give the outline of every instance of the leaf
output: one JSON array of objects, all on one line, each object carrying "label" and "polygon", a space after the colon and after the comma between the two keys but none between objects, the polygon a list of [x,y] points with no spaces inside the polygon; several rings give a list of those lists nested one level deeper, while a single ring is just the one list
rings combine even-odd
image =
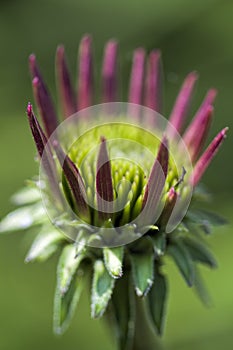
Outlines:
[{"label": "leaf", "polygon": [[200,210],[194,209],[189,211],[188,212],[186,218],[187,220],[199,225],[206,234],[210,234],[211,232],[212,227],[217,226],[221,226],[227,224],[227,220],[223,218],[217,214],[204,210]]},{"label": "leaf", "polygon": [[105,248],[103,249],[103,253],[105,265],[111,277],[116,278],[118,278],[122,276],[122,264],[123,260],[124,248],[122,247],[117,247],[115,248]]},{"label": "leaf", "polygon": [[190,288],[193,285],[194,281],[195,274],[194,273],[194,268],[193,264],[192,259],[187,249],[180,242],[176,241],[177,242],[174,242],[168,246],[168,252],[172,257],[176,265]]},{"label": "leaf", "polygon": [[97,260],[94,265],[94,272],[92,285],[91,308],[91,314],[93,318],[98,318],[102,316],[105,311],[109,301],[111,297],[115,282],[115,280],[111,277],[106,269],[104,264],[102,260]]},{"label": "leaf", "polygon": [[131,285],[131,281],[128,276],[124,275],[122,278],[116,281],[116,285],[113,292],[111,300],[112,309],[115,321],[117,326],[117,330],[116,334],[118,339],[119,345],[119,349],[131,349],[134,334],[135,322],[135,294],[133,289]]},{"label": "leaf", "polygon": [[49,258],[53,253],[55,253],[59,246],[64,240],[65,242],[65,237],[57,230],[52,228],[52,226],[50,229],[46,227],[42,229],[41,233],[37,236],[32,245],[25,259],[25,262],[29,262],[36,261],[43,262]]},{"label": "leaf", "polygon": [[133,279],[135,287],[136,294],[140,297],[147,295],[153,283],[154,277],[154,252],[152,251],[145,254],[131,254],[131,259],[132,269]]},{"label": "leaf", "polygon": [[167,294],[167,283],[165,277],[161,274],[155,268],[154,281],[153,285],[147,297],[149,310],[151,318],[156,329],[159,335],[163,334],[164,323],[166,311]]},{"label": "leaf", "polygon": [[63,295],[67,292],[70,285],[80,265],[85,256],[81,254],[77,256],[76,253],[76,247],[74,244],[70,244],[65,246],[62,252],[59,260],[57,272],[58,284],[58,288],[61,294]]},{"label": "leaf", "polygon": [[40,200],[41,199],[41,195],[39,189],[35,187],[24,187],[18,191],[11,197],[11,201],[16,205],[26,205]]},{"label": "leaf", "polygon": [[183,238],[182,240],[188,250],[191,257],[195,262],[200,262],[212,268],[218,267],[215,259],[210,251],[202,244],[198,242],[188,238]]},{"label": "leaf", "polygon": [[20,230],[24,230],[30,227],[35,225],[40,224],[46,220],[47,220],[47,217],[44,209],[41,203],[36,203],[36,204],[20,208],[8,214],[0,223],[0,233],[9,232]]},{"label": "leaf", "polygon": [[58,334],[63,334],[69,326],[75,311],[78,302],[80,297],[83,285],[83,276],[80,270],[80,273],[76,273],[73,278],[65,294],[60,292],[59,278],[58,276],[58,281],[55,294],[54,305],[54,332]]},{"label": "leaf", "polygon": [[205,285],[201,275],[197,268],[195,270],[195,277],[194,288],[197,295],[200,299],[204,305],[208,307],[212,305],[212,301],[207,289]]}]

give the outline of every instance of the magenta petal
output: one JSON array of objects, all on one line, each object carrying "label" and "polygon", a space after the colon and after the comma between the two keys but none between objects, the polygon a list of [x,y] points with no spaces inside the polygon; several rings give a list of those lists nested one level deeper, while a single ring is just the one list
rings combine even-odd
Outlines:
[{"label": "magenta petal", "polygon": [[64,117],[66,118],[73,114],[77,111],[76,105],[75,96],[71,82],[70,76],[67,65],[65,55],[65,51],[63,46],[59,46],[57,49],[56,62],[57,77],[58,85],[63,113],[64,113]]},{"label": "magenta petal", "polygon": [[212,119],[213,113],[213,107],[211,106],[204,106],[200,112],[193,121],[185,133],[183,137],[183,139],[189,151],[190,156],[192,161],[195,161],[197,158],[202,149],[207,137],[210,127]]},{"label": "magenta petal", "polygon": [[160,145],[157,157],[152,168],[145,191],[144,198],[143,197],[144,218],[145,224],[153,224],[154,215],[156,215],[156,210],[159,206],[160,198],[165,184],[166,176],[167,178],[168,166],[169,155],[168,148],[168,141],[166,137],[164,137]]},{"label": "magenta petal", "polygon": [[146,77],[145,86],[145,88],[144,105],[158,112],[161,112],[162,106],[162,83],[161,60],[161,54],[159,50],[155,50],[150,53],[148,60]]},{"label": "magenta petal", "polygon": [[100,214],[100,217],[105,218],[105,219],[109,217],[112,211],[112,207],[113,195],[113,186],[112,181],[111,166],[107,150],[105,137],[104,139],[102,136],[97,162],[96,187],[97,195],[97,200],[98,210]]},{"label": "magenta petal", "polygon": [[103,98],[103,102],[112,102],[116,101],[117,93],[117,51],[118,45],[116,41],[112,40],[107,43],[105,49],[102,72],[102,80]]},{"label": "magenta petal", "polygon": [[144,74],[145,49],[139,48],[134,52],[133,60],[129,90],[129,99],[128,97],[129,103],[131,103],[141,105],[142,103],[143,84]]},{"label": "magenta petal", "polygon": [[54,106],[50,95],[45,84],[36,62],[36,59],[34,55],[29,56],[29,65],[33,79],[32,83],[33,85],[33,89],[36,102],[39,108],[40,114],[46,131],[46,135],[49,137],[54,131],[58,125],[58,121]]},{"label": "magenta petal", "polygon": [[92,105],[93,91],[93,78],[92,55],[92,48],[91,50],[92,42],[91,38],[89,35],[85,35],[81,41],[79,49],[79,66],[78,89],[78,110],[80,110],[88,107]]},{"label": "magenta petal", "polygon": [[186,78],[181,88],[178,96],[176,100],[172,111],[170,117],[169,121],[174,127],[177,131],[177,132],[181,132],[189,107],[193,93],[194,88],[196,80],[197,80],[198,76],[196,72],[191,72]]},{"label": "magenta petal", "polygon": [[196,164],[193,171],[190,181],[193,186],[196,186],[199,182],[210,163],[217,152],[223,141],[225,139],[228,128],[223,128],[225,129],[221,130],[213,140],[206,150],[202,155]]},{"label": "magenta petal", "polygon": [[88,213],[88,209],[87,202],[85,185],[78,169],[74,163],[72,161],[67,154],[65,154],[63,150],[57,141],[53,141],[53,146],[56,152],[59,161],[63,169],[66,178],[69,184],[75,200],[77,208],[80,214],[85,215],[89,214]]}]

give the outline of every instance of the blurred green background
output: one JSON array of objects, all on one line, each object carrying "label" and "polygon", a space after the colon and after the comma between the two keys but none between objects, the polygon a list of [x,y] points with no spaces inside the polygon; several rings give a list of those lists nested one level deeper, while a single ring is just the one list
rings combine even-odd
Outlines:
[{"label": "blurred green background", "polygon": [[[75,73],[77,49],[80,38],[86,32],[92,33],[95,45],[96,71],[100,70],[103,45],[107,39],[114,37],[119,39],[120,47],[122,97],[125,101],[132,50],[139,45],[149,49],[159,47],[163,54],[166,106],[164,115],[168,114],[185,73],[195,69],[201,74],[193,105],[193,112],[209,87],[216,87],[219,93],[216,105],[215,118],[210,138],[214,136],[221,127],[233,125],[233,1],[217,0],[120,0],[116,1],[98,0],[43,0],[39,1],[13,0],[6,1],[0,0],[0,107],[1,205],[0,218],[12,208],[8,199],[13,192],[21,187],[25,179],[38,172],[33,160],[35,150],[25,116],[26,103],[32,99],[31,85],[27,64],[27,57],[32,52],[36,53],[44,74],[55,98],[54,57],[56,46],[60,43],[65,43],[71,69]],[[56,258],[43,265],[25,265],[23,259],[31,238],[21,233],[1,237],[0,246],[0,349],[6,350],[53,349],[59,350],[96,349],[107,350],[114,348],[101,323],[89,319],[88,295],[83,296],[70,330],[61,338],[55,337],[52,332],[52,311],[55,280]],[[219,269],[215,271],[203,271],[208,287],[212,294],[214,306],[209,309],[205,309],[185,285],[169,260],[167,269],[170,279],[170,294],[167,325],[163,341],[167,350],[200,349],[233,349],[233,257],[232,253],[233,241],[232,228],[233,196],[232,127],[226,142],[205,176],[204,181],[210,190],[214,192],[212,207],[229,220],[229,225],[216,230],[210,242],[219,262]]]}]

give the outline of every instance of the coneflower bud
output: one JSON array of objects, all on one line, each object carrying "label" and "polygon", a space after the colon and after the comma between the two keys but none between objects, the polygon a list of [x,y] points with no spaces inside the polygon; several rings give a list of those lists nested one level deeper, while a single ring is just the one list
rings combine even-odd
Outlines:
[{"label": "coneflower bud", "polygon": [[[197,186],[203,175],[226,136],[227,128],[222,129],[197,161],[210,127],[216,90],[210,89],[182,139],[179,134],[183,129],[198,73],[192,72],[186,77],[172,110],[169,123],[160,115],[162,98],[160,51],[154,50],[147,56],[141,47],[134,52],[127,105],[118,103],[117,72],[117,57],[118,45],[115,40],[110,40],[105,47],[102,69],[101,98],[102,105],[92,106],[94,98],[92,44],[91,36],[86,35],[81,41],[79,51],[79,72],[76,97],[66,60],[64,46],[58,46],[56,57],[56,67],[59,93],[64,121],[59,125],[57,114],[34,55],[30,55],[29,62],[34,94],[45,132],[34,114],[30,102],[27,108],[29,124],[41,164],[40,180],[33,183],[33,188],[25,188],[16,195],[17,203],[23,205],[0,222],[0,232],[29,228],[34,226],[42,228],[27,256],[26,261],[43,261],[62,248],[57,269],[57,285],[54,306],[54,329],[59,334],[66,330],[74,313],[83,284],[83,275],[92,276],[91,301],[91,315],[96,318],[102,316],[107,308],[116,324],[120,350],[131,349],[130,344],[149,350],[156,348],[151,326],[161,335],[163,329],[167,295],[167,283],[161,267],[165,262],[162,257],[170,255],[188,286],[198,288],[199,284],[196,264],[201,263],[211,267],[215,266],[214,259],[198,235],[192,237],[189,231],[196,230],[210,233],[211,226],[225,222],[217,216],[194,208],[188,209],[192,196],[193,187]],[[137,337],[134,325],[142,325],[149,336]],[[203,297],[201,289],[198,293]]]}]

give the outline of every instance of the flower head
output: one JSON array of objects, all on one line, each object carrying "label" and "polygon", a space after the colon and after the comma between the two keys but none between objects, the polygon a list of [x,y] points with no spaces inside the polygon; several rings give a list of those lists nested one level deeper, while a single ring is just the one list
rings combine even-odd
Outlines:
[{"label": "flower head", "polygon": [[[93,268],[92,291],[92,317],[102,316],[109,303],[113,305],[118,288],[116,280],[132,274],[136,297],[144,297],[149,306],[148,311],[156,329],[161,334],[166,300],[166,280],[161,270],[164,255],[170,254],[189,286],[198,286],[195,263],[200,262],[214,268],[215,262],[209,250],[192,234],[187,234],[194,226],[199,230],[209,231],[210,225],[224,222],[218,217],[192,207],[187,211],[194,187],[193,199],[199,197],[197,187],[203,175],[226,136],[227,128],[221,130],[203,153],[203,149],[213,116],[213,104],[216,94],[214,89],[209,90],[189,127],[183,131],[197,76],[196,72],[190,73],[186,78],[177,97],[168,122],[161,117],[161,71],[160,52],[156,50],[147,55],[141,47],[134,52],[129,89],[128,104],[118,104],[117,59],[118,43],[114,40],[109,41],[105,47],[101,82],[101,105],[93,108],[94,100],[92,42],[90,36],[85,36],[80,43],[77,95],[73,87],[66,60],[64,46],[57,48],[56,67],[59,97],[64,122],[60,124],[57,112],[34,55],[30,55],[29,62],[35,99],[43,127],[39,122],[29,102],[27,110],[29,123],[41,164],[41,179],[15,196],[15,201],[24,206],[9,215],[0,225],[2,231],[41,225],[41,231],[27,255],[26,261],[45,260],[62,245],[63,249],[58,266],[58,277],[55,301],[55,330],[61,333],[67,326],[77,303],[82,283],[82,272]],[[48,219],[37,194],[42,191],[43,202],[52,222]],[[26,216],[30,218],[29,224],[25,220]],[[120,330],[122,325],[118,322]]]}]

